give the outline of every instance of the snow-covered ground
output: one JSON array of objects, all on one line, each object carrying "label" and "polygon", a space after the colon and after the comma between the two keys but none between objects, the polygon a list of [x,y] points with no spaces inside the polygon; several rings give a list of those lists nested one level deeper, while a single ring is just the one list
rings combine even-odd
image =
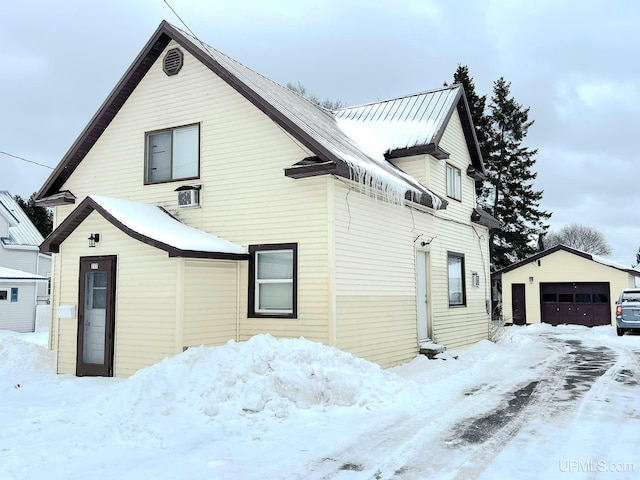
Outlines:
[{"label": "snow-covered ground", "polygon": [[385,371],[375,365],[338,350],[301,339],[285,340],[262,335],[243,343],[230,342],[222,347],[192,349],[137,373],[129,379],[83,378],[52,374],[53,354],[46,349],[46,335],[0,332],[0,479],[276,479],[581,478],[638,478],[640,466],[640,336],[616,337],[613,327],[537,326],[505,328],[498,343],[483,341],[469,349],[429,361],[421,356],[408,364]]}]

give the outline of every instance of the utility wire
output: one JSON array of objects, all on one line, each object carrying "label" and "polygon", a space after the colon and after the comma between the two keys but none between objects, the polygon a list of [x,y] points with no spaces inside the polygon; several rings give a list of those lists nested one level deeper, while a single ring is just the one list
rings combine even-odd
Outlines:
[{"label": "utility wire", "polygon": [[40,166],[51,170],[55,169],[53,167],[46,165],[33,161],[14,155],[3,151],[0,151],[0,155],[1,154],[26,162]]},{"label": "utility wire", "polygon": [[195,39],[197,37],[194,33],[189,27],[186,23],[178,14],[169,3],[167,0],[163,0],[164,2],[168,7],[180,21],[183,25]]}]

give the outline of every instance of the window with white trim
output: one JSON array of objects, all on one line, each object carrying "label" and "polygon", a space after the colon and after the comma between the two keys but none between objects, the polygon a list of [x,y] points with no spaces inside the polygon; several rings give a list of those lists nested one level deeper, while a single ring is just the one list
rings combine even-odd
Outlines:
[{"label": "window with white trim", "polygon": [[249,317],[266,317],[297,318],[297,243],[286,244],[253,245],[249,247],[250,258],[249,271]]},{"label": "window with white trim", "polygon": [[0,300],[4,300],[6,301],[8,297],[7,293],[8,294],[7,290],[0,290]]},{"label": "window with white trim", "polygon": [[447,197],[453,198],[457,200],[461,200],[461,170],[447,163],[446,168],[446,179]]},{"label": "window with white trim", "polygon": [[448,272],[448,286],[449,306],[465,306],[466,304],[465,277],[464,260],[464,254],[448,252],[447,256]]},{"label": "window with white trim", "polygon": [[160,131],[146,133],[145,140],[146,144],[145,149],[146,153],[145,166],[145,184],[159,183],[177,180],[199,178],[199,152],[200,148],[199,131],[199,124],[173,128]]}]

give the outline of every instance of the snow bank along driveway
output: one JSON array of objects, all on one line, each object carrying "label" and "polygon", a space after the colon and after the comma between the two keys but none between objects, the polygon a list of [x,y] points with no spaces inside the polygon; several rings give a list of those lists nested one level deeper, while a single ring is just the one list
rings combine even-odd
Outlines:
[{"label": "snow bank along driveway", "polygon": [[385,371],[375,365],[338,350],[302,339],[281,341],[265,334],[242,343],[230,342],[221,348],[194,348],[140,372],[127,380],[52,375],[52,354],[42,346],[46,339],[0,332],[0,479],[296,479],[563,478],[636,478],[640,468],[640,336],[616,337],[614,327],[538,326],[508,327],[497,344],[484,341],[458,355],[444,354],[437,360],[417,359],[406,365]]}]

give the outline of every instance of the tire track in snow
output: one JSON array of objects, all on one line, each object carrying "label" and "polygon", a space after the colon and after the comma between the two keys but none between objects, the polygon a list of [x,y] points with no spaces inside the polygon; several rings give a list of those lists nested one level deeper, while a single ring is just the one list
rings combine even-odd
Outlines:
[{"label": "tire track in snow", "polygon": [[571,411],[585,404],[585,397],[598,390],[603,377],[613,370],[617,364],[617,356],[613,349],[601,346],[587,346],[577,340],[564,341],[553,337],[553,335],[545,335],[548,344],[557,350],[565,350],[564,354],[560,356],[547,372],[553,378],[550,382],[548,377],[541,381],[532,392],[532,396],[527,403],[506,426],[490,437],[461,467],[456,474],[449,477],[457,480],[478,478],[488,466],[502,451],[522,428],[539,418],[553,418]]},{"label": "tire track in snow", "polygon": [[[361,437],[365,440],[349,446],[336,454],[318,461],[299,478],[324,480],[345,478],[354,479],[425,479],[433,475],[437,478],[442,478],[443,473],[450,469],[452,458],[456,456],[452,451],[452,445],[443,440],[451,434],[451,425],[478,414],[478,397],[496,389],[504,390],[506,396],[510,390],[523,386],[499,382],[485,384],[471,391],[462,399],[451,404],[444,411],[436,412],[425,410],[418,415],[414,412],[377,426]],[[559,384],[562,380],[562,369],[558,369],[554,355],[531,368],[538,371],[550,372],[545,382],[550,383],[553,376]],[[478,448],[465,448],[461,462]],[[540,372],[532,373],[533,378],[540,376]],[[554,350],[563,350],[557,346]]]}]

